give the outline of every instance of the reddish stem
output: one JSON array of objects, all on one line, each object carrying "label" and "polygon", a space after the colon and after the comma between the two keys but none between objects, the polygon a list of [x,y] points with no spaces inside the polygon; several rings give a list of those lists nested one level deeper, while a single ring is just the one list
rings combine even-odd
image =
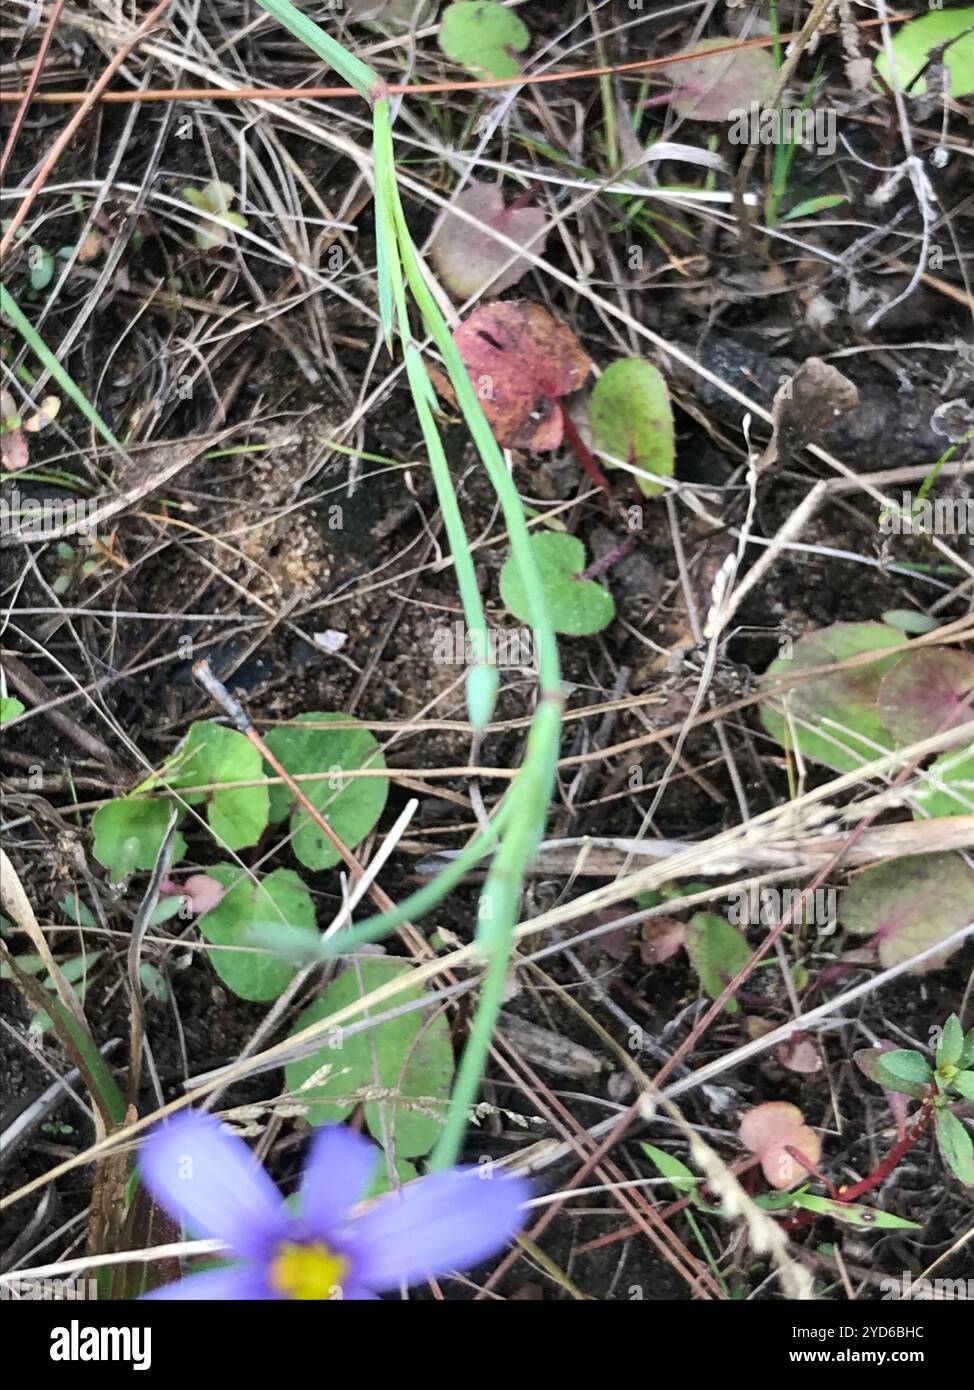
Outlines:
[{"label": "reddish stem", "polygon": [[592,579],[602,574],[634,549],[637,542],[635,536],[629,536],[626,540],[617,545],[604,555],[575,576],[578,580],[587,580]]},{"label": "reddish stem", "polygon": [[840,1189],[837,1200],[844,1202],[852,1202],[862,1195],[880,1186],[892,1172],[911,1147],[919,1140],[928,1128],[933,1116],[933,1104],[928,1100],[923,1103],[917,1123],[897,1143],[887,1156],[873,1172],[852,1186]]},{"label": "reddish stem", "polygon": [[563,420],[565,439],[591,481],[611,499],[613,495],[610,485],[599,465],[581,437],[568,411],[559,403]]},{"label": "reddish stem", "polygon": [[542,191],[545,186],[540,181],[536,181],[520,193],[518,197],[510,204],[507,210],[508,213],[524,208],[534,202]]},{"label": "reddish stem", "polygon": [[[827,1183],[835,1201],[845,1204],[852,1203],[865,1194],[878,1188],[893,1171],[908,1151],[925,1133],[933,1117],[933,1104],[928,1100],[923,1103],[917,1122],[890,1151],[875,1170],[853,1185],[841,1188],[837,1192]],[[820,1213],[804,1210],[782,1224],[790,1230],[814,1224],[819,1219]],[[807,1167],[806,1162],[799,1153],[793,1155]]]}]

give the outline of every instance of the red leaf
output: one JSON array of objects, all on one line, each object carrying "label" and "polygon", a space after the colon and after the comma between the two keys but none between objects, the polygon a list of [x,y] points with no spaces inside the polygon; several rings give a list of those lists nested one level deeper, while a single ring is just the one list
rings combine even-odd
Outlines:
[{"label": "red leaf", "polygon": [[524,301],[493,303],[475,310],[455,331],[454,338],[498,443],[503,447],[528,449],[537,452],[555,450],[562,442],[564,427],[559,400],[583,386],[592,364],[570,328],[553,318],[542,306]]}]

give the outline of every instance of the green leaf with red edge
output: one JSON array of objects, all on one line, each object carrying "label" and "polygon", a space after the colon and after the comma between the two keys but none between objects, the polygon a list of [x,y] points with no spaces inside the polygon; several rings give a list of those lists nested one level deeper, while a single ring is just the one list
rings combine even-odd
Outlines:
[{"label": "green leaf with red edge", "polygon": [[[949,852],[901,857],[875,865],[861,872],[841,896],[839,915],[842,925],[853,934],[873,937],[881,964],[888,969],[943,941],[974,920],[974,875],[960,856]],[[941,967],[949,955],[959,948],[957,943],[944,955],[933,956],[912,970],[919,975]]]},{"label": "green leaf with red edge", "polygon": [[[880,682],[898,658],[896,653],[795,684],[788,692],[768,697],[761,705],[761,719],[771,736],[788,748],[795,740],[804,756],[841,772],[852,772],[892,747],[892,740],[881,720],[877,706]],[[836,623],[796,641],[791,656],[775,660],[761,679],[764,684],[785,676],[799,676],[802,671],[852,660],[883,648],[898,647],[904,642],[903,634],[880,623]]]},{"label": "green leaf with red edge", "polygon": [[901,1081],[896,1088],[888,1084],[877,1068],[877,1060],[887,1053],[896,1050],[891,1042],[883,1042],[879,1047],[856,1051],[853,1055],[853,1060],[863,1073],[876,1084],[883,1087],[886,1098],[895,1120],[898,1137],[902,1140],[906,1134],[906,1123],[909,1109],[908,1096],[921,1101],[928,1093],[930,1088]]},{"label": "green leaf with red edge", "polygon": [[926,1089],[933,1083],[933,1071],[927,1059],[920,1052],[910,1049],[896,1049],[880,1054],[875,1066],[875,1077],[884,1088],[923,1098]]},{"label": "green leaf with red edge", "polygon": [[593,444],[606,467],[616,467],[614,459],[638,469],[635,480],[641,492],[648,497],[656,496],[665,489],[654,479],[673,476],[675,460],[675,443],[673,413],[666,381],[656,366],[637,357],[613,361],[593,388],[590,407]]},{"label": "green leaf with red edge", "polygon": [[900,746],[908,745],[974,718],[969,698],[974,690],[974,657],[965,652],[940,648],[927,648],[908,652],[895,663],[883,678],[879,688],[878,709],[882,722]]},{"label": "green leaf with red edge", "polygon": [[939,1108],[935,1113],[935,1119],[938,1144],[945,1163],[958,1179],[966,1186],[974,1186],[974,1142],[961,1120],[946,1108]]}]

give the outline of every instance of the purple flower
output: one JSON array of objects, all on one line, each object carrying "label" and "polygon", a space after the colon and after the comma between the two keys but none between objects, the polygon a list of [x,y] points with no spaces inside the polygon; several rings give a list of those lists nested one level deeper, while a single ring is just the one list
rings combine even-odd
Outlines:
[{"label": "purple flower", "polygon": [[154,1292],[150,1297],[182,1300],[369,1299],[400,1286],[474,1265],[500,1250],[522,1225],[522,1206],[531,1190],[524,1180],[509,1177],[478,1178],[477,1170],[458,1168],[427,1176],[357,1214],[350,1210],[362,1197],[379,1164],[377,1146],[351,1130],[337,1125],[317,1130],[304,1170],[297,1210],[286,1203],[266,1172],[254,1162],[248,1146],[209,1115],[186,1112],[153,1129],[142,1148],[142,1180],[156,1202],[197,1236],[224,1241],[236,1257],[232,1266],[191,1276]]}]

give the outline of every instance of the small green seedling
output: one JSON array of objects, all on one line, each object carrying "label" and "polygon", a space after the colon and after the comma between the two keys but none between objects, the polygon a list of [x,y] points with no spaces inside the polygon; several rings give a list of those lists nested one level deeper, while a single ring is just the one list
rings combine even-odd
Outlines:
[{"label": "small green seedling", "polygon": [[[58,961],[58,966],[62,980],[67,984],[79,1004],[83,1002],[90,982],[90,970],[104,953],[100,951],[90,951]],[[40,956],[28,953],[17,957],[17,965],[23,973],[38,977],[40,983],[52,996],[56,998],[56,987],[48,972],[47,961]],[[28,1024],[28,1031],[31,1036],[39,1036],[53,1027],[53,1021],[47,1012],[39,1011],[32,1016]],[[5,962],[0,964],[0,979],[12,978],[12,972]]]},{"label": "small green seedling", "polygon": [[[531,543],[542,579],[545,596],[555,631],[567,636],[591,635],[606,628],[615,616],[615,604],[610,592],[594,580],[583,577],[586,560],[585,546],[577,537],[555,532],[545,532],[531,536]],[[509,559],[502,569],[500,580],[501,596],[509,610],[523,622],[530,622],[530,608],[521,575],[513,560]]]},{"label": "small green seedling", "polygon": [[607,467],[618,467],[625,463],[635,470],[635,480],[640,491],[649,498],[660,494],[665,488],[654,479],[673,476],[675,457],[674,421],[667,384],[658,368],[642,359],[632,358],[612,362],[594,387],[591,399],[591,424],[594,447]]},{"label": "small green seedling", "polygon": [[[711,998],[716,999],[730,982],[749,961],[753,953],[743,933],[725,918],[716,913],[700,912],[691,917],[687,935],[687,951],[702,986]],[[732,996],[724,1003],[724,1011],[732,1015],[739,1011],[738,1001]]]},{"label": "small green seedling", "polygon": [[478,78],[515,78],[521,70],[517,55],[526,49],[530,41],[530,32],[515,11],[491,0],[462,0],[449,6],[443,14],[439,35],[439,45],[447,57],[466,68]]},{"label": "small green seedling", "polygon": [[958,1016],[954,1013],[947,1020],[940,1034],[932,1066],[923,1053],[913,1049],[867,1049],[856,1054],[854,1059],[868,1077],[888,1091],[909,1096],[922,1102],[919,1117],[899,1146],[903,1153],[924,1133],[932,1118],[942,1158],[949,1169],[965,1186],[974,1186],[974,1140],[954,1109],[966,1101],[974,1101],[974,1028],[964,1033]]},{"label": "small green seedling", "polygon": [[65,594],[80,580],[88,577],[98,569],[98,561],[91,558],[84,558],[84,551],[62,540],[56,547],[56,554],[61,563],[57,574],[51,584],[52,591],[59,596]]},{"label": "small green seedling", "polygon": [[231,210],[231,203],[234,196],[233,186],[223,181],[210,181],[202,190],[190,185],[183,188],[183,195],[196,209],[212,215],[219,222],[208,218],[197,227],[194,233],[194,241],[201,251],[210,251],[224,247],[229,241],[233,230],[247,228],[247,219],[240,213]]}]

